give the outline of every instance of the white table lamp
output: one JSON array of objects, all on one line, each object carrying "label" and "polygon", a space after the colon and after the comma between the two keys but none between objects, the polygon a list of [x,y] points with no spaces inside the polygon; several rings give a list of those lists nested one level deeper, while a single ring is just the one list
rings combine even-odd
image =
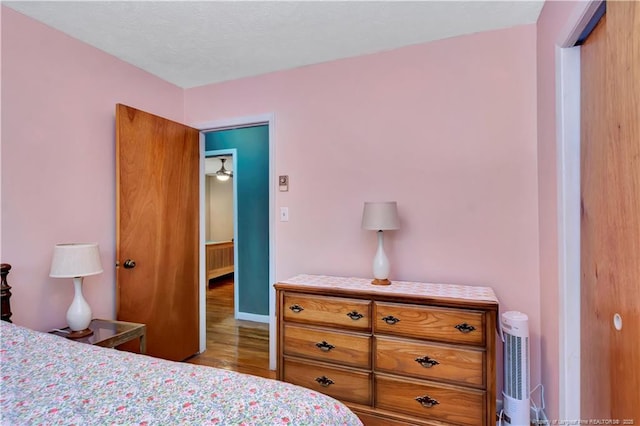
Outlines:
[{"label": "white table lamp", "polygon": [[388,285],[392,283],[388,280],[390,268],[389,261],[384,251],[383,230],[395,230],[399,229],[399,221],[397,209],[397,202],[365,202],[362,219],[362,228],[369,230],[377,230],[378,246],[373,262],[373,273],[374,279],[371,284],[380,285]]},{"label": "white table lamp", "polygon": [[54,247],[53,257],[51,262],[50,277],[59,278],[73,278],[75,293],[74,298],[67,312],[66,317],[69,328],[71,331],[67,337],[72,338],[80,338],[94,334],[89,328],[92,318],[92,314],[90,306],[84,298],[82,292],[83,277],[88,276],[95,275],[103,272],[98,245],[94,243],[83,244],[79,243],[74,243],[70,244],[59,244]]}]

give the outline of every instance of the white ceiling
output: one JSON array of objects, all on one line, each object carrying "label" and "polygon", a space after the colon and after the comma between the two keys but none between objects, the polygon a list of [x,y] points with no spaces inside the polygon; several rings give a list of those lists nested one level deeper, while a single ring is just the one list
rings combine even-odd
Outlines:
[{"label": "white ceiling", "polygon": [[187,88],[354,56],[373,53],[449,37],[536,22],[544,1],[473,1],[352,1],[2,1],[4,5],[49,25],[176,85]]}]

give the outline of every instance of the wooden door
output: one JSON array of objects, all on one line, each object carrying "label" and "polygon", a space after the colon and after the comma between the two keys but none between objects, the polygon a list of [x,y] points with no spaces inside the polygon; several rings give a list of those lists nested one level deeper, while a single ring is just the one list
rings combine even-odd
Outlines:
[{"label": "wooden door", "polygon": [[[581,305],[581,419],[617,419],[622,424],[640,424],[640,3],[607,1],[607,12],[581,49]],[[621,319],[621,329],[617,330],[614,320],[617,313]],[[624,423],[633,418],[636,423]]]},{"label": "wooden door", "polygon": [[[198,352],[199,344],[198,288],[199,266],[199,131],[180,124],[118,103],[116,110],[116,173],[117,190],[116,209],[116,259],[119,264],[116,274],[117,302],[117,316],[119,320],[143,323],[147,325],[147,353],[153,356],[173,360],[182,360]],[[135,267],[126,267],[125,262],[129,259],[135,262]]]}]

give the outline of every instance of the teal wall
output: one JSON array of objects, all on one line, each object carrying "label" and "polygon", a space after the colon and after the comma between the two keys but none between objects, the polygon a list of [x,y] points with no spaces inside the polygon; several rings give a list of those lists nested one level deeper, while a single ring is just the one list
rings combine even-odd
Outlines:
[{"label": "teal wall", "polygon": [[236,272],[236,284],[239,280],[238,295],[239,312],[263,315],[269,315],[269,166],[269,152],[268,125],[211,132],[205,134],[205,151],[228,149],[237,149],[236,168],[233,172],[237,187],[237,228],[238,268]]}]

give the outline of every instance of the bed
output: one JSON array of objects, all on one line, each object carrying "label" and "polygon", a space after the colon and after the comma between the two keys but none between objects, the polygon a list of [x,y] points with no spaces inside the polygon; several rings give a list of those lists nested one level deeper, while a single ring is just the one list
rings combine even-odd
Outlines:
[{"label": "bed", "polygon": [[206,424],[233,425],[361,425],[360,421],[348,408],[338,401],[314,391],[279,381],[203,366],[175,362],[76,342],[57,336],[32,330],[1,321],[0,365],[1,369],[0,394],[1,425],[49,424],[66,424],[87,425],[91,424],[146,425]]},{"label": "bed", "polygon": [[163,360],[153,357],[85,344],[47,333],[37,332],[8,322],[0,320],[0,425],[61,424],[90,425],[205,425],[358,425],[362,424],[355,414],[339,401],[312,390],[278,381],[210,367]]},{"label": "bed", "polygon": [[206,242],[206,258],[207,280],[209,280],[234,272],[234,241],[224,241],[222,242]]}]

